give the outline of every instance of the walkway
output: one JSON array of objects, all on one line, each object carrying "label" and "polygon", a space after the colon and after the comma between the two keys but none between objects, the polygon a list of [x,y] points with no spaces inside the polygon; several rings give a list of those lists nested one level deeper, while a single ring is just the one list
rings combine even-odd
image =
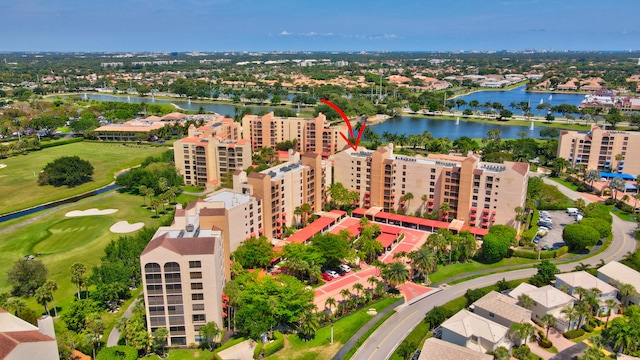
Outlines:
[{"label": "walkway", "polygon": [[[118,345],[118,343],[120,336],[120,332],[114,325],[114,327],[110,333],[107,342],[107,347],[116,346]],[[121,316],[128,319],[132,316],[132,312],[135,305],[141,298],[142,297],[139,297],[133,301],[125,311]]]}]

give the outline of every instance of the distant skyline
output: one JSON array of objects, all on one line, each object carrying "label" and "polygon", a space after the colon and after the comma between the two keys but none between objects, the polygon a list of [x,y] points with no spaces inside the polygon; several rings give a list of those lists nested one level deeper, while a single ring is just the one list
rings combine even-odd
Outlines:
[{"label": "distant skyline", "polygon": [[522,50],[526,49],[549,50],[640,50],[640,33],[637,17],[640,12],[640,0],[619,0],[608,2],[592,0],[454,0],[398,0],[394,1],[364,0],[321,1],[261,0],[112,0],[108,1],[50,0],[0,0],[0,51],[292,51],[421,51]]}]

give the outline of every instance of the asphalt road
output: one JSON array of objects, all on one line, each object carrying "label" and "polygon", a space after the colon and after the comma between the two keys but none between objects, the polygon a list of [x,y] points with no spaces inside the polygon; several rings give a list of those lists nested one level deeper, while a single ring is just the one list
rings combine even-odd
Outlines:
[{"label": "asphalt road", "polygon": [[[434,306],[440,306],[451,300],[464,295],[467,289],[489,286],[504,278],[508,281],[530,277],[535,273],[536,269],[530,268],[487,275],[450,286],[409,306],[401,306],[396,309],[397,312],[386,321],[365,341],[352,358],[356,360],[388,359],[402,341]],[[614,237],[611,245],[599,255],[580,261],[581,263],[594,265],[599,263],[601,259],[606,263],[623,258],[627,252],[634,252],[636,243],[631,232],[636,228],[635,223],[625,222],[614,215],[613,230]],[[551,184],[557,185],[561,192],[573,199],[580,197],[579,194],[552,181],[543,179]],[[564,272],[571,271],[579,261],[570,264],[558,265],[559,269]],[[591,201],[584,199],[587,203]]]}]

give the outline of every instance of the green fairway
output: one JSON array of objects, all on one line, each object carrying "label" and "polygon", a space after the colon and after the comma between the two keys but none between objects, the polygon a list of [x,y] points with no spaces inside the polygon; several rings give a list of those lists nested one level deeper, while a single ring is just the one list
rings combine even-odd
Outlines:
[{"label": "green fairway", "polygon": [[[72,206],[54,211],[28,225],[0,234],[0,252],[4,260],[0,264],[0,273],[5,274],[14,263],[25,255],[42,254],[37,259],[42,260],[49,270],[49,278],[58,283],[59,290],[55,292],[56,305],[63,310],[73,299],[76,290],[70,279],[69,267],[76,262],[84,263],[90,269],[99,263],[108,242],[126,234],[115,234],[110,232],[109,228],[118,221],[143,222],[149,226],[158,226],[161,219],[152,219],[153,211],[141,207],[142,197],[114,192],[106,194],[82,200]],[[66,213],[73,210],[85,210],[90,208],[107,209],[119,209],[115,213],[107,215],[74,217],[65,217]],[[4,274],[0,279],[0,292],[11,289]],[[27,300],[30,307],[39,312],[43,310],[42,306],[35,303],[33,297]]]},{"label": "green fairway", "polygon": [[[124,147],[121,143],[106,143],[80,142],[46,149],[6,159],[0,161],[5,167],[0,169],[0,213],[7,213],[80,194],[110,183],[114,180],[113,176],[116,171],[139,164],[148,156],[157,155],[166,150],[166,148],[154,148],[146,146],[137,147],[133,144]],[[93,181],[73,188],[46,186],[37,186],[38,175],[46,164],[61,156],[74,156],[74,154],[90,162],[94,168]]]}]

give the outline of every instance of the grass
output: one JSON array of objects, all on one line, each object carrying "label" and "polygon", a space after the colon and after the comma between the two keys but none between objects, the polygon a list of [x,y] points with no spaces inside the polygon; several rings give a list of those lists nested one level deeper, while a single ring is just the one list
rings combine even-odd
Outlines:
[{"label": "grass", "polygon": [[[148,156],[157,155],[167,149],[160,148],[125,146],[113,143],[108,144],[87,142],[80,142],[46,149],[1,160],[0,163],[7,164],[6,168],[0,169],[0,188],[3,194],[0,198],[0,213],[7,213],[76,195],[96,189],[112,182],[114,173],[119,170],[139,164]],[[73,188],[46,186],[37,186],[38,175],[46,164],[61,156],[72,156],[78,155],[83,159],[88,160],[94,167],[93,181]]]},{"label": "grass", "polygon": [[385,322],[391,316],[397,312],[394,310],[388,313],[377,321],[363,336],[359,338],[355,345],[351,349],[345,356],[343,359],[345,360],[349,359],[354,355],[357,350],[375,330]]},{"label": "grass", "polygon": [[[214,353],[208,350],[194,349],[174,349],[167,351],[168,359],[175,360],[211,360]],[[154,359],[163,359],[155,354],[152,355],[147,358]]]},{"label": "grass", "polygon": [[587,340],[595,336],[600,336],[600,335],[602,332],[602,327],[598,329],[596,329],[592,332],[591,333],[585,332],[585,334],[579,337],[570,340],[573,342],[578,343],[579,343],[585,340]]},{"label": "grass", "polygon": [[[113,192],[105,195],[82,200],[73,206],[55,211],[28,225],[3,233],[0,239],[0,248],[4,261],[0,262],[0,273],[6,274],[9,268],[19,259],[28,254],[42,253],[39,258],[49,269],[49,278],[57,283],[59,288],[54,295],[59,312],[64,310],[74,299],[76,289],[70,280],[69,267],[76,262],[82,262],[90,269],[99,263],[105,247],[108,243],[123,235],[111,233],[108,228],[118,221],[143,222],[148,226],[158,226],[161,219],[152,219],[153,212],[140,206],[143,199],[130,195]],[[107,208],[120,209],[116,213],[108,215],[79,217],[68,218],[64,216],[68,211],[88,209],[90,208],[109,209]],[[27,305],[39,312],[44,309],[32,297],[27,299]],[[5,275],[0,280],[0,292],[11,289]]]},{"label": "grass", "polygon": [[566,180],[556,177],[548,177],[549,179],[562,185],[574,191],[577,191],[578,187],[575,185],[566,181]]},{"label": "grass", "polygon": [[334,338],[334,343],[330,345],[331,326],[326,326],[319,329],[312,340],[306,342],[302,340],[295,334],[285,336],[285,348],[267,359],[331,359],[348,340],[363,326],[374,316],[367,314],[368,309],[373,308],[379,312],[397,301],[397,298],[390,297],[381,300],[337,321],[333,324]]},{"label": "grass", "polygon": [[442,266],[439,266],[437,271],[429,275],[429,277],[433,284],[439,283],[459,274],[466,274],[471,272],[516,265],[527,265],[537,263],[538,260],[511,257],[513,258],[507,258],[497,262],[486,264],[475,261],[468,263],[460,263]]}]

